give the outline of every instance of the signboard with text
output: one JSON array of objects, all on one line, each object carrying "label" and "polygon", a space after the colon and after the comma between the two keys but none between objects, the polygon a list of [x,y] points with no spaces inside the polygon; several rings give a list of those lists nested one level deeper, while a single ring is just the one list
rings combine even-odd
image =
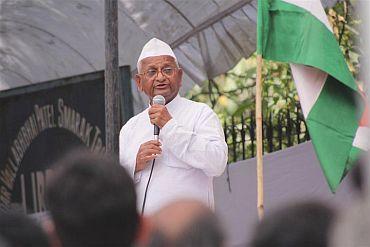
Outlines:
[{"label": "signboard with text", "polygon": [[105,139],[104,86],[104,72],[98,72],[64,79],[57,80],[21,88],[0,92],[0,209],[4,211],[12,207],[19,207],[29,214],[46,210],[43,198],[46,179],[50,171],[50,166],[65,153],[76,147],[86,147],[94,151],[101,152],[105,150],[104,143]]}]

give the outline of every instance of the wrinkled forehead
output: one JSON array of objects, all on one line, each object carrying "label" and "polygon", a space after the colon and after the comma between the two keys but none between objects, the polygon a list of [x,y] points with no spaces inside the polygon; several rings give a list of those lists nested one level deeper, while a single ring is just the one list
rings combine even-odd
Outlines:
[{"label": "wrinkled forehead", "polygon": [[140,61],[141,63],[141,69],[146,70],[144,69],[151,68],[160,68],[164,66],[167,66],[178,67],[177,64],[176,60],[172,56],[166,55],[162,55],[160,56],[154,56],[145,58]]}]

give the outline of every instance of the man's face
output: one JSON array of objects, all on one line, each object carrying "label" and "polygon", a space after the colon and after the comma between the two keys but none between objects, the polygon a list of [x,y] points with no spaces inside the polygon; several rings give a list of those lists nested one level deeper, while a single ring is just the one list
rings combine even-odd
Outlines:
[{"label": "man's face", "polygon": [[166,99],[166,103],[170,102],[178,93],[181,86],[182,80],[182,70],[177,67],[175,60],[172,56],[165,55],[159,56],[149,57],[141,60],[141,69],[137,75],[135,76],[135,80],[139,89],[142,91],[151,99],[156,95],[162,95]]}]

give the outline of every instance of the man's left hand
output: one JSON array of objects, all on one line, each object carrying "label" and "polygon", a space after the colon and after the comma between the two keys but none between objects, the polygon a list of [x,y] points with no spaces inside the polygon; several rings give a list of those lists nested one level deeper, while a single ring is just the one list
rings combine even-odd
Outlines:
[{"label": "man's left hand", "polygon": [[156,125],[160,128],[164,128],[163,127],[172,117],[169,113],[166,107],[162,105],[152,105],[149,109],[149,115],[150,121],[151,123]]}]

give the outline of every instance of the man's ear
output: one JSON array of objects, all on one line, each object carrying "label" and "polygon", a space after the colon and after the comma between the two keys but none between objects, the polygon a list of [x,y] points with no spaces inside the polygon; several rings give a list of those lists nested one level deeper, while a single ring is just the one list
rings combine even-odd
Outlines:
[{"label": "man's ear", "polygon": [[136,74],[135,77],[135,81],[137,86],[140,91],[143,91],[142,83],[142,79],[141,79],[140,75]]},{"label": "man's ear", "polygon": [[179,86],[182,86],[182,84],[183,70],[180,68],[178,68],[178,78],[179,76],[178,80],[179,78],[179,84],[180,82]]}]

